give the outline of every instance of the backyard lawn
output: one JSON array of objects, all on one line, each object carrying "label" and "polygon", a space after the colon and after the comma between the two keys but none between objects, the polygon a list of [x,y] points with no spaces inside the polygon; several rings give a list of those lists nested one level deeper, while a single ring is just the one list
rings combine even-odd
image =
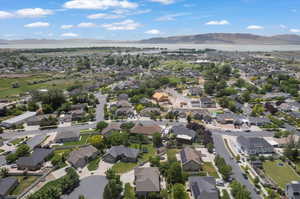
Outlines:
[{"label": "backyard lawn", "polygon": [[294,170],[285,163],[284,163],[280,160],[276,160],[274,161],[265,161],[263,165],[264,170],[266,175],[268,176],[282,188],[284,189],[286,185],[292,181],[300,181],[300,176],[297,175]]},{"label": "backyard lawn", "polygon": [[202,165],[202,169],[206,172],[207,172],[209,176],[212,176],[216,178],[219,178],[219,176],[217,172],[212,163],[208,162],[206,162]]},{"label": "backyard lawn", "polygon": [[17,176],[18,180],[19,180],[19,184],[11,193],[11,195],[17,195],[21,194],[24,190],[36,181],[39,177],[37,176]]}]

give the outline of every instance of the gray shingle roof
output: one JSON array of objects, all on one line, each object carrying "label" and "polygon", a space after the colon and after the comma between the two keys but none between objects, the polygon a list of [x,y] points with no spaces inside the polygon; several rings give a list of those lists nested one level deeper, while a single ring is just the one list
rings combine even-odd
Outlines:
[{"label": "gray shingle roof", "polygon": [[254,149],[261,148],[266,148],[271,147],[273,146],[269,144],[264,138],[258,137],[252,137],[238,136],[237,140],[239,144],[245,148],[252,150]]},{"label": "gray shingle roof", "polygon": [[137,168],[134,170],[135,174],[135,178],[136,190],[138,192],[159,192],[160,190],[160,182],[159,177],[160,173],[158,168],[156,167],[150,167],[146,168]]},{"label": "gray shingle roof", "polygon": [[193,138],[196,136],[196,132],[193,130],[187,128],[183,125],[179,125],[177,126],[173,126],[171,130],[172,133],[176,135],[185,135],[189,136]]},{"label": "gray shingle roof", "polygon": [[39,145],[46,139],[47,135],[45,134],[40,134],[42,135],[37,135],[31,138],[27,141],[26,140],[26,144],[30,147],[31,150],[38,146]]},{"label": "gray shingle roof", "polygon": [[123,155],[130,158],[137,158],[139,154],[139,150],[138,149],[130,148],[122,146],[114,146],[112,147],[111,147],[107,153],[108,153],[114,157],[116,158],[117,157]]},{"label": "gray shingle roof", "polygon": [[17,165],[27,166],[32,167],[30,166],[35,166],[41,163],[55,150],[52,149],[38,148],[37,147],[29,157],[20,157],[17,161]]},{"label": "gray shingle roof", "polygon": [[195,199],[218,199],[219,197],[218,191],[215,185],[216,185],[215,179],[216,178],[207,176],[203,177],[195,176],[191,176],[193,177],[189,177],[189,182],[191,189],[192,192]]},{"label": "gray shingle roof", "polygon": [[4,178],[0,179],[0,196],[4,196],[8,194],[9,190],[16,184],[17,180],[18,182],[17,178],[11,177],[6,177],[8,178]]}]

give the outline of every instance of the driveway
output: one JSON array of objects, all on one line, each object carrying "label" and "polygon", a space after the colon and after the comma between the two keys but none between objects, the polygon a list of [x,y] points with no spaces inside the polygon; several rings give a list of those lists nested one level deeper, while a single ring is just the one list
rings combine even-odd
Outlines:
[{"label": "driveway", "polygon": [[84,178],[80,181],[80,184],[71,194],[62,196],[61,198],[64,199],[75,199],[79,198],[80,195],[82,195],[87,199],[103,199],[103,195],[104,189],[108,181],[107,180],[105,176],[94,175],[96,176],[91,176]]}]

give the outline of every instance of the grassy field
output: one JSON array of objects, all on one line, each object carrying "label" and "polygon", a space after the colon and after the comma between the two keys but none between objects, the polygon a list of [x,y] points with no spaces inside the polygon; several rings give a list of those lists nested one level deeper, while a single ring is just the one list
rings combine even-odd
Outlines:
[{"label": "grassy field", "polygon": [[97,158],[89,162],[88,166],[87,167],[89,171],[93,171],[98,169],[99,164],[100,160],[100,157],[97,157]]},{"label": "grassy field", "polygon": [[[37,74],[33,75],[30,75],[22,77],[13,78],[1,77],[0,80],[0,98],[10,98],[16,95],[27,92],[31,90],[45,88],[49,89],[50,88],[66,88],[70,86],[74,83],[73,81],[61,79],[57,80],[52,80],[51,81],[52,75],[50,74]],[[20,86],[21,87],[16,88],[12,88],[12,84],[17,82]],[[41,81],[45,81],[47,82],[32,84],[31,83],[35,81],[36,82]],[[47,80],[51,80],[50,81],[46,81]]]},{"label": "grassy field", "polygon": [[[264,170],[266,175],[268,176],[282,188],[284,189],[287,183],[289,183],[292,181],[300,181],[300,176],[297,175],[294,170],[285,163],[284,164],[281,160],[278,160],[274,161],[265,161],[263,165]],[[283,164],[283,166],[279,166],[278,164]]]},{"label": "grassy field", "polygon": [[[120,174],[125,173],[131,170],[139,164],[137,163],[129,163],[119,162],[115,164],[113,164],[115,165],[111,168],[114,169],[116,173]],[[144,162],[149,160],[149,157],[154,156],[156,151],[152,144],[149,144],[145,145],[141,145],[142,148],[147,148],[148,152],[149,153],[142,153],[141,156],[138,161],[139,163]],[[139,149],[139,145],[135,144],[133,144],[129,147]]]},{"label": "grassy field", "polygon": [[219,176],[217,172],[212,163],[208,162],[206,162],[202,165],[202,169],[206,172],[207,172],[209,176],[212,176],[216,178],[219,178]]},{"label": "grassy field", "polygon": [[17,195],[21,194],[24,190],[37,180],[40,177],[36,176],[17,176],[18,180],[19,180],[19,184],[11,193],[11,195]]},{"label": "grassy field", "polygon": [[81,135],[80,140],[78,141],[70,142],[66,142],[62,145],[66,146],[70,146],[83,145],[87,143],[87,138],[88,140],[89,135]]}]

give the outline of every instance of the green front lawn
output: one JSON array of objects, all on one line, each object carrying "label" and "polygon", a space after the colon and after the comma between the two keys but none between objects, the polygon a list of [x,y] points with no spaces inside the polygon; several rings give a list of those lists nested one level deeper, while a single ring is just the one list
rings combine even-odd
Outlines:
[{"label": "green front lawn", "polygon": [[139,163],[143,162],[148,161],[149,157],[154,156],[156,152],[156,151],[152,144],[141,145],[141,147],[137,144],[133,144],[129,147],[134,148],[136,148],[141,150],[142,152],[142,148],[147,148],[148,153],[141,153],[140,157],[138,161],[138,163],[129,163],[121,162],[116,163],[112,168],[113,169],[114,169],[116,173],[120,174],[125,173],[131,170],[138,165],[138,164]]},{"label": "green front lawn", "polygon": [[100,160],[100,157],[95,158],[94,160],[90,161],[87,167],[89,171],[93,171],[98,169],[99,164]]},{"label": "green front lawn", "polygon": [[81,135],[80,140],[78,141],[70,142],[66,142],[62,145],[66,146],[70,146],[83,145],[87,143],[87,138],[88,140],[89,135]]},{"label": "green front lawn", "polygon": [[[285,163],[284,163],[280,160],[277,160],[273,161],[265,161],[263,164],[263,168],[264,170],[266,175],[268,176],[282,188],[284,189],[286,185],[292,181],[300,181],[300,176],[296,174],[294,170]],[[283,166],[279,166],[278,164],[283,164]]]},{"label": "green front lawn", "polygon": [[19,144],[25,140],[25,138],[17,138],[13,140],[10,142],[10,143],[14,145],[18,145]]},{"label": "green front lawn", "polygon": [[10,195],[18,195],[20,194],[27,188],[36,181],[39,177],[40,176],[15,176],[18,178],[19,184],[11,193]]},{"label": "green front lawn", "polygon": [[202,166],[203,171],[207,172],[209,176],[212,176],[216,178],[219,178],[219,176],[215,168],[211,162],[205,162]]}]

